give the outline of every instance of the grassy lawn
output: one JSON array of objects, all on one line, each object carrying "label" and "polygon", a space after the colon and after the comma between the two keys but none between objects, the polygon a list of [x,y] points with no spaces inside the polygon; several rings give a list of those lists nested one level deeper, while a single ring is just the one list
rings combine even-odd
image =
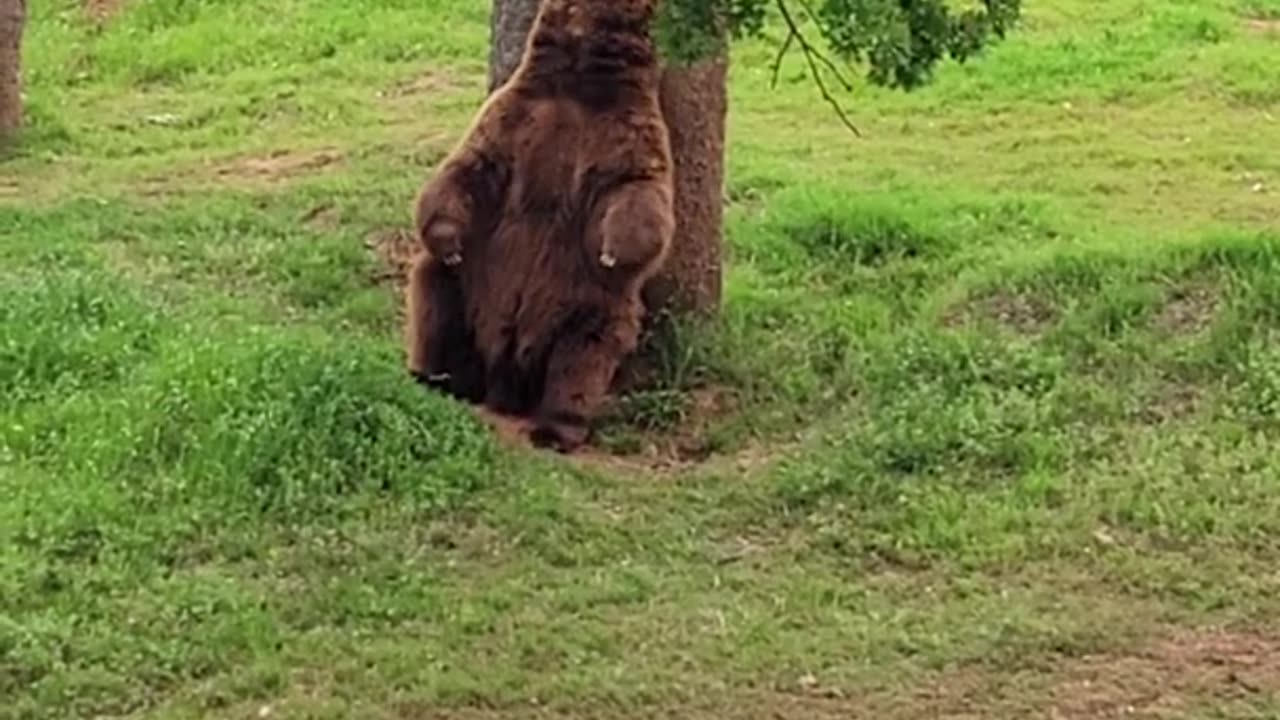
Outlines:
[{"label": "grassy lawn", "polygon": [[773,40],[735,47],[729,151],[726,306],[715,331],[686,339],[668,361],[662,387],[621,399],[596,451],[576,461],[503,449],[464,408],[422,392],[401,373],[397,294],[385,248],[408,223],[410,201],[425,173],[460,136],[483,93],[488,3],[471,0],[141,0],[119,3],[34,2],[27,46],[29,131],[0,162],[0,720],[71,718],[742,718],[1274,718],[1280,707],[1280,0],[1031,0],[1017,36],[912,95],[861,87],[843,99],[863,138],[846,132],[793,57],[770,88]]}]

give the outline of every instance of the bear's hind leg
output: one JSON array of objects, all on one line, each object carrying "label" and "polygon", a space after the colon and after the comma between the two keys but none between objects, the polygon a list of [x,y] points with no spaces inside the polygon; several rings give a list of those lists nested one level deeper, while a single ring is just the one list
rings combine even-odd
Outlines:
[{"label": "bear's hind leg", "polygon": [[563,453],[572,452],[585,443],[590,435],[590,425],[607,398],[617,369],[628,354],[635,349],[640,327],[632,318],[610,317],[604,313],[588,313],[569,321],[552,346],[548,360],[544,392],[534,419],[535,423],[529,439],[537,446],[552,448]]},{"label": "bear's hind leg", "polygon": [[479,402],[485,395],[483,365],[466,322],[461,283],[456,273],[424,254],[419,256],[410,270],[406,292],[406,318],[405,337],[408,372],[419,382],[463,400]]},{"label": "bear's hind leg", "polygon": [[489,357],[486,364],[487,370],[485,381],[486,391],[484,402],[485,406],[495,413],[510,417],[525,417],[533,410],[540,392],[540,386],[536,381],[536,372],[516,360],[513,341],[508,340],[508,344]]}]

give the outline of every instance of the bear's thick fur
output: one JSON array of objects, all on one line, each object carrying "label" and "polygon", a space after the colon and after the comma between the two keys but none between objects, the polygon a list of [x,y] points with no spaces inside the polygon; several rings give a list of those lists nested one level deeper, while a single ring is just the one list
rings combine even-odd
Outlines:
[{"label": "bear's thick fur", "polygon": [[657,0],[543,0],[521,63],[511,79],[485,102],[468,134],[425,185],[416,206],[416,228],[424,250],[411,271],[407,297],[408,370],[425,383],[504,414],[531,418],[533,443],[568,452],[587,440],[589,424],[606,398],[619,364],[637,345],[643,313],[640,289],[664,262],[674,234],[673,169],[668,133],[659,104],[659,66],[651,34]]}]

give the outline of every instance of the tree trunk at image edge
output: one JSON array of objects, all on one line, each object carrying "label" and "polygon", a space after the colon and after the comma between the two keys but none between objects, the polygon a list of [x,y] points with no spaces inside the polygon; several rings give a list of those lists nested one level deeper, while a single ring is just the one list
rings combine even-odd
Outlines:
[{"label": "tree trunk at image edge", "polygon": [[9,135],[20,127],[22,119],[20,60],[21,39],[25,20],[25,8],[26,0],[0,0],[0,136]]},{"label": "tree trunk at image edge", "polygon": [[[675,162],[675,202],[677,229],[672,252],[663,272],[646,288],[645,301],[651,312],[669,311],[677,315],[712,315],[718,310],[721,293],[721,246],[727,62],[721,57],[686,68],[670,68],[664,71],[661,89],[661,103],[670,134]],[[489,85],[490,93],[508,79],[518,65],[537,10],[538,0],[493,0]]]}]

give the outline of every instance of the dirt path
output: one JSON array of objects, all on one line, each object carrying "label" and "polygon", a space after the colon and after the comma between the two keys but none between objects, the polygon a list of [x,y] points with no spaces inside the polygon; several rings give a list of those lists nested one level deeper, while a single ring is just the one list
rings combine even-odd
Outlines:
[{"label": "dirt path", "polygon": [[108,18],[119,10],[123,5],[125,0],[85,0],[84,5],[84,9],[87,14],[96,20],[102,20]]}]

